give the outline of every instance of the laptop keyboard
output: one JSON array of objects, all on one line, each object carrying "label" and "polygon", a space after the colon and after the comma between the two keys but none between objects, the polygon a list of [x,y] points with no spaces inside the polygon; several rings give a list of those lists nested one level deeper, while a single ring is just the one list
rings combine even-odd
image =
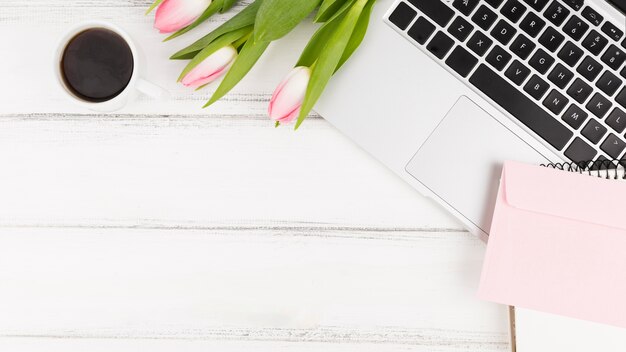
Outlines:
[{"label": "laptop keyboard", "polygon": [[394,4],[386,16],[390,25],[444,66],[452,70],[461,81],[481,92],[563,155],[574,162],[626,157],[626,140],[624,133],[626,126],[626,89],[623,84],[626,74],[626,42],[623,31],[581,0],[454,0],[450,6],[439,0],[403,0]]}]

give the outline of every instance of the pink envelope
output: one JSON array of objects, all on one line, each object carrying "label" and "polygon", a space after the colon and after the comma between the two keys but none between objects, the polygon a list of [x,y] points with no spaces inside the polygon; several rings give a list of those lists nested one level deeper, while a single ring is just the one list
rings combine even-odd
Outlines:
[{"label": "pink envelope", "polygon": [[489,301],[618,326],[626,328],[626,180],[608,180],[585,174],[573,173],[514,162],[506,162],[503,169],[479,290],[479,297]]}]

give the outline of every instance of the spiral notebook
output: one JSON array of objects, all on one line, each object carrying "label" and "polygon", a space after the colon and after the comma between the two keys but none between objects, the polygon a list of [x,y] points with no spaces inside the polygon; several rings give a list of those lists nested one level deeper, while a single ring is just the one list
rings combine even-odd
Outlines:
[{"label": "spiral notebook", "polygon": [[[515,321],[518,352],[553,350],[579,351],[581,346],[598,346],[607,341],[613,341],[609,346],[602,346],[602,351],[626,350],[626,174],[621,161],[596,161],[598,162],[555,164],[539,166],[507,161],[503,168],[478,294],[483,299],[515,307],[527,319],[521,320],[518,311]],[[532,326],[542,326],[532,316],[536,312],[535,316],[553,317],[574,319],[584,326],[581,333],[575,329],[569,331],[565,323],[555,323],[554,331],[546,328],[533,332]],[[593,327],[600,327],[601,333],[594,332]],[[604,334],[614,338],[599,338]]]}]

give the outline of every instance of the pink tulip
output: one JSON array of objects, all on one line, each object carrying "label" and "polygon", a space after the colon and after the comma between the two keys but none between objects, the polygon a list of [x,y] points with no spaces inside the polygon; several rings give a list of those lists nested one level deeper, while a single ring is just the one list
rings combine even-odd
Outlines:
[{"label": "pink tulip", "polygon": [[231,45],[229,45],[217,50],[206,58],[183,77],[182,84],[189,87],[196,88],[207,84],[215,80],[227,72],[229,68],[238,55],[237,50]]},{"label": "pink tulip", "polygon": [[293,121],[299,115],[300,111],[311,75],[311,71],[309,67],[304,67],[300,66],[294,68],[278,86],[274,92],[269,104],[268,112],[271,119],[282,124],[287,124]]},{"label": "pink tulip", "polygon": [[162,33],[169,33],[177,31],[191,24],[206,10],[211,3],[211,0],[164,0],[159,6],[156,12],[154,24],[154,27]]}]

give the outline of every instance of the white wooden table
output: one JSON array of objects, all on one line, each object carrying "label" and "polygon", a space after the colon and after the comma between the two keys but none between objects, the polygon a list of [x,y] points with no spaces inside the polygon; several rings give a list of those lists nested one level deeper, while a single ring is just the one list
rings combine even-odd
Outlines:
[{"label": "white wooden table", "polygon": [[[507,310],[474,297],[485,246],[443,211],[411,189],[318,116],[311,116],[297,133],[288,128],[273,128],[265,113],[271,91],[292,66],[314,26],[306,23],[269,50],[256,68],[229,96],[208,110],[199,109],[212,90],[192,92],[173,82],[185,63],[166,60],[169,55],[233,15],[219,15],[185,37],[163,44],[151,24],[152,18],[143,16],[150,0],[0,0],[0,318],[0,351],[409,351],[507,351]],[[94,114],[70,105],[55,87],[51,64],[56,39],[72,24],[94,18],[113,21],[126,29],[140,43],[148,62],[146,77],[172,91],[171,101],[157,101],[141,98],[115,114]]]}]

